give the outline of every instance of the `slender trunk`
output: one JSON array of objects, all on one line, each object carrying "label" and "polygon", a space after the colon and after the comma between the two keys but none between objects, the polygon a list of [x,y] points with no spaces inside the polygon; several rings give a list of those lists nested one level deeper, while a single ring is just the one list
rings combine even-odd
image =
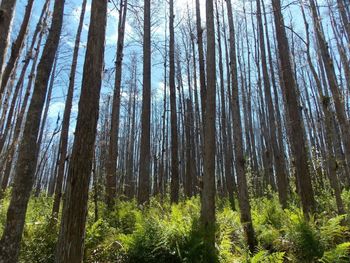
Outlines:
[{"label": "slender trunk", "polygon": [[[16,4],[16,0],[3,0],[1,1],[0,10],[0,82],[1,84],[2,74],[2,69],[5,62],[8,45],[9,37],[10,39],[11,26],[13,18],[15,8]],[[3,92],[4,91],[0,89],[0,102]]]},{"label": "slender trunk", "polygon": [[150,190],[150,131],[151,98],[151,19],[150,0],[144,0],[144,20],[143,59],[143,84],[142,105],[141,128],[141,145],[139,161],[140,168],[139,171],[139,184],[138,201],[141,205],[149,200]]},{"label": "slender trunk", "polygon": [[60,231],[57,247],[55,262],[82,262],[84,251],[84,238],[87,210],[88,192],[92,170],[93,154],[94,150],[99,109],[99,103],[104,57],[105,38],[108,0],[93,0],[91,6],[91,14],[87,45],[83,73],[82,86],[79,104],[75,136],[68,171],[68,180],[63,208]]},{"label": "slender trunk", "polygon": [[229,123],[227,120],[226,113],[225,96],[226,98],[225,91],[224,86],[225,86],[224,82],[223,63],[222,49],[221,40],[221,29],[219,17],[219,12],[217,2],[217,0],[215,1],[216,11],[216,16],[218,32],[218,42],[219,64],[220,85],[221,113],[221,123],[222,125],[221,130],[223,153],[222,157],[224,160],[224,169],[225,173],[226,185],[232,209],[235,210],[234,197],[234,191],[233,186],[234,188],[232,165],[232,160],[233,158],[232,154],[232,149],[228,144],[228,140],[227,131],[231,127],[227,127]]},{"label": "slender trunk", "polygon": [[[0,95],[1,93],[2,94],[5,89],[7,83],[12,73],[20,54],[23,47],[24,40],[27,33],[27,30],[31,14],[34,1],[35,0],[28,0],[20,30],[18,34],[16,39],[12,45],[10,58],[9,59],[2,75],[0,74],[0,81],[1,79],[0,88]],[[1,71],[1,65],[0,67],[0,73]]]},{"label": "slender trunk", "polygon": [[243,150],[243,144],[242,129],[239,103],[238,80],[238,76],[236,58],[235,35],[233,19],[231,0],[226,0],[227,6],[229,28],[230,50],[230,60],[232,84],[232,109],[233,127],[235,155],[236,156],[235,165],[237,177],[237,183],[239,204],[241,216],[241,220],[245,233],[250,251],[254,251],[256,244],[254,229],[252,223],[249,199],[247,180],[245,173],[246,168]]},{"label": "slender trunk", "polygon": [[199,59],[199,63],[200,83],[200,93],[201,101],[202,115],[203,121],[204,123],[206,104],[206,86],[205,65],[204,57],[203,44],[203,39],[202,34],[203,36],[203,31],[201,23],[200,2],[200,0],[196,0],[196,17],[197,37],[198,51]]},{"label": "slender trunk", "polygon": [[293,156],[295,163],[296,177],[303,210],[305,216],[308,217],[310,213],[314,211],[315,204],[308,163],[307,151],[305,145],[306,141],[302,119],[302,115],[299,107],[296,83],[294,77],[291,64],[289,46],[284,25],[284,22],[282,14],[280,0],[273,0],[272,3],[274,12],[274,16],[278,48],[283,84],[283,91],[286,102],[289,124],[288,129],[289,127],[290,140]]},{"label": "slender trunk", "polygon": [[63,18],[64,4],[65,0],[56,0],[55,3],[51,27],[49,33],[38,67],[35,81],[34,90],[28,111],[23,133],[23,137],[19,147],[19,153],[13,187],[12,195],[9,208],[7,214],[7,218],[2,238],[0,244],[1,250],[0,257],[0,261],[5,262],[16,262],[19,254],[20,245],[24,224],[26,211],[30,195],[34,180],[35,169],[37,161],[36,155],[37,143],[37,138],[39,130],[41,116],[44,104],[49,79],[59,42]]},{"label": "slender trunk", "polygon": [[216,144],[216,73],[215,40],[214,15],[213,6],[213,1],[207,0],[206,3],[206,14],[207,36],[207,63],[206,67],[207,71],[207,97],[208,99],[205,104],[204,127],[205,132],[204,139],[204,165],[203,186],[203,190],[201,198],[201,220],[203,228],[204,239],[204,243],[207,249],[205,257],[207,262],[216,262],[215,239],[215,166]]},{"label": "slender trunk", "polygon": [[62,124],[62,128],[60,137],[59,154],[59,160],[57,174],[55,192],[53,205],[52,212],[52,217],[57,218],[59,212],[61,199],[62,195],[62,187],[66,161],[67,157],[67,151],[69,132],[70,117],[71,113],[75,82],[75,78],[78,58],[80,41],[81,35],[84,19],[87,2],[87,0],[83,0],[79,23],[76,36],[74,49],[72,63],[70,72],[69,83],[66,100],[63,116]]},{"label": "slender trunk", "polygon": [[276,175],[278,190],[279,200],[283,208],[285,208],[287,204],[288,186],[287,176],[285,172],[284,157],[281,153],[276,136],[276,130],[277,132],[273,103],[272,101],[271,88],[267,66],[265,47],[264,32],[262,19],[261,14],[261,7],[260,2],[261,1],[257,0],[257,18],[259,34],[259,41],[260,45],[261,59],[263,75],[265,98],[267,106],[267,110],[269,120],[271,141],[276,169]]},{"label": "slender trunk", "polygon": [[120,1],[120,11],[118,31],[117,51],[116,60],[116,70],[114,91],[113,98],[111,120],[111,127],[109,137],[108,153],[106,167],[106,202],[109,208],[112,208],[114,204],[114,199],[116,196],[116,187],[117,181],[116,170],[118,154],[118,145],[120,109],[120,99],[121,87],[122,69],[123,55],[125,30],[127,7],[127,0],[123,1]]},{"label": "slender trunk", "polygon": [[169,53],[169,63],[170,69],[169,76],[170,98],[171,124],[171,202],[177,203],[179,198],[179,172],[178,149],[178,132],[177,117],[176,110],[177,112],[176,101],[175,74],[175,47],[174,24],[174,11],[173,0],[169,1],[170,12],[169,29],[170,34]]}]

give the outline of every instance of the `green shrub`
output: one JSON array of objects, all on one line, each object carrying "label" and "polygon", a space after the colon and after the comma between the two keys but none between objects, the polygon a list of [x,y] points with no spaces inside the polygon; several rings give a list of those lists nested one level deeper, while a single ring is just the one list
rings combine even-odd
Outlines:
[{"label": "green shrub", "polygon": [[45,220],[32,223],[26,224],[23,238],[21,246],[20,262],[35,263],[47,263],[54,262],[54,258],[56,246],[56,244],[58,237],[58,225],[52,223],[51,218],[47,217]]},{"label": "green shrub", "polygon": [[346,242],[338,245],[333,249],[325,252],[323,256],[319,261],[323,263],[346,263],[350,262],[350,242]]}]

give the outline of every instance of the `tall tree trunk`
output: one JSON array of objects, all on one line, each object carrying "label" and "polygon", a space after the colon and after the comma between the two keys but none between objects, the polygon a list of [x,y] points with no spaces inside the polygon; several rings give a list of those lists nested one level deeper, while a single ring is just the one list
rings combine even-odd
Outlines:
[{"label": "tall tree trunk", "polygon": [[141,204],[146,202],[149,200],[150,190],[150,145],[150,126],[151,104],[151,19],[150,0],[144,0],[144,23],[143,46],[143,84],[142,105],[141,128],[141,141],[139,163],[139,183],[138,202]]},{"label": "tall tree trunk", "polygon": [[[0,82],[1,84],[2,74],[2,69],[5,62],[9,39],[11,30],[11,25],[13,18],[14,11],[16,4],[16,0],[2,0],[0,7]],[[0,102],[4,91],[0,89]]]},{"label": "tall tree trunk", "polygon": [[131,111],[132,109],[131,118],[131,126],[129,134],[129,140],[127,152],[126,174],[125,189],[125,195],[130,199],[134,197],[135,193],[135,179],[133,165],[134,167],[134,156],[135,134],[135,125],[136,108],[137,86],[137,63],[136,56],[133,64],[132,75],[132,83],[130,86],[130,96],[132,96],[132,102]]},{"label": "tall tree trunk", "polygon": [[6,222],[2,238],[0,242],[1,251],[0,256],[0,261],[5,262],[17,262],[27,206],[33,184],[35,171],[37,160],[36,156],[37,138],[39,130],[41,116],[46,96],[48,83],[56,52],[58,47],[62,25],[64,6],[64,0],[55,0],[52,22],[48,37],[38,66],[34,89],[24,128],[23,137],[19,147],[19,153],[10,204],[7,214]]},{"label": "tall tree trunk", "polygon": [[315,81],[318,92],[318,99],[322,107],[324,116],[325,133],[325,141],[327,149],[327,163],[328,177],[332,188],[333,188],[335,195],[338,213],[343,214],[344,210],[343,202],[341,196],[341,192],[338,179],[337,181],[337,166],[336,159],[334,154],[334,150],[332,121],[332,115],[329,106],[330,101],[323,93],[321,81],[312,62],[310,51],[309,26],[307,22],[303,6],[301,4],[301,9],[304,21],[306,35],[307,55],[307,59],[310,69]]},{"label": "tall tree trunk", "polygon": [[288,125],[293,156],[295,163],[296,177],[303,210],[305,216],[308,217],[309,213],[313,212],[315,204],[308,163],[307,151],[305,145],[306,141],[300,108],[298,101],[297,89],[291,64],[289,46],[286,34],[281,8],[280,0],[273,0],[272,3],[273,7],[278,49],[280,63],[283,83],[283,91],[286,103],[288,116],[289,125]]},{"label": "tall tree trunk", "polygon": [[195,160],[194,136],[193,131],[193,125],[194,121],[193,116],[193,112],[192,103],[190,99],[187,99],[186,102],[185,125],[186,141],[186,170],[184,186],[185,194],[188,197],[192,197],[193,193],[194,194],[193,190],[193,186],[194,182],[193,178],[195,178],[195,164],[193,160]]},{"label": "tall tree trunk", "polygon": [[65,167],[67,156],[67,151],[69,132],[70,118],[74,91],[76,70],[79,52],[79,48],[85,13],[87,2],[87,0],[83,0],[79,22],[75,42],[72,63],[70,72],[69,83],[65,105],[63,116],[62,124],[62,128],[60,137],[59,154],[59,160],[57,174],[55,192],[53,205],[52,212],[52,217],[57,218],[59,212],[61,199],[62,195],[62,189]]},{"label": "tall tree trunk", "polygon": [[204,119],[204,127],[205,132],[204,139],[204,164],[203,189],[201,199],[201,218],[204,234],[204,243],[207,249],[205,257],[207,262],[216,262],[215,239],[215,166],[216,144],[216,73],[215,40],[214,15],[213,6],[213,1],[207,0],[206,3],[206,14],[207,36],[207,73],[207,98]]},{"label": "tall tree trunk", "polygon": [[230,50],[230,58],[232,85],[232,111],[234,140],[235,156],[236,157],[235,164],[237,179],[238,197],[241,216],[241,221],[243,225],[249,248],[252,252],[254,250],[256,243],[255,235],[252,223],[249,199],[248,187],[245,172],[245,162],[243,150],[243,143],[241,119],[239,102],[238,81],[238,77],[236,57],[235,36],[231,0],[226,0],[227,6],[229,28]]},{"label": "tall tree trunk", "polygon": [[339,89],[335,72],[333,61],[328,50],[328,43],[326,42],[324,34],[323,34],[321,22],[317,12],[316,4],[314,0],[309,0],[313,19],[316,36],[317,42],[320,50],[319,50],[325,69],[329,87],[332,93],[334,101],[334,105],[341,132],[344,145],[346,159],[348,167],[350,167],[350,138],[349,134],[350,128],[350,124],[345,111],[345,107],[342,96],[341,92]]},{"label": "tall tree trunk", "polygon": [[222,141],[223,153],[224,169],[225,173],[226,185],[232,209],[235,209],[234,198],[234,189],[232,161],[233,157],[232,149],[233,148],[229,147],[228,140],[227,131],[231,127],[226,127],[230,124],[227,120],[226,113],[225,91],[224,86],[225,86],[224,82],[223,63],[222,49],[221,40],[221,29],[219,17],[219,12],[217,2],[217,0],[215,1],[216,11],[216,16],[218,32],[218,42],[219,64],[220,86],[221,113],[221,121],[222,125],[221,130]]},{"label": "tall tree trunk", "polygon": [[27,33],[27,30],[31,14],[34,1],[35,0],[28,0],[20,30],[18,34],[16,39],[12,45],[10,58],[9,59],[2,75],[0,74],[0,94],[2,94],[11,75],[18,59],[20,54],[23,47],[24,40]]},{"label": "tall tree trunk", "polygon": [[170,14],[169,25],[170,34],[169,53],[169,59],[170,69],[169,76],[170,98],[171,124],[171,202],[177,203],[179,198],[179,176],[178,145],[178,141],[177,114],[176,99],[175,76],[175,47],[174,24],[174,7],[173,0],[170,0],[169,3]]},{"label": "tall tree trunk", "polygon": [[99,111],[99,102],[104,60],[105,34],[106,30],[107,12],[108,0],[93,0],[91,6],[91,14],[87,45],[83,73],[82,86],[79,104],[75,136],[68,171],[68,180],[63,208],[59,238],[57,245],[56,258],[55,262],[82,262],[84,251],[84,237],[87,208],[88,194],[90,179],[92,171],[92,166],[97,124]]},{"label": "tall tree trunk", "polygon": [[108,153],[106,167],[106,202],[109,208],[112,208],[114,204],[114,200],[116,196],[116,191],[117,177],[116,170],[118,154],[118,145],[120,109],[120,96],[121,90],[122,68],[123,57],[124,41],[126,19],[127,9],[127,0],[123,0],[125,1],[120,1],[120,11],[118,31],[117,49],[116,60],[116,69],[114,90],[113,97],[112,107],[111,122],[111,127],[109,137]]},{"label": "tall tree trunk", "polygon": [[281,153],[276,136],[276,130],[277,132],[273,103],[272,101],[271,88],[267,66],[265,47],[264,32],[262,19],[261,10],[260,0],[257,0],[257,18],[259,34],[259,40],[261,56],[261,62],[262,66],[264,87],[266,104],[267,104],[267,113],[269,120],[269,124],[271,141],[276,169],[276,175],[278,190],[279,200],[283,208],[285,208],[287,204],[288,186],[287,176],[285,172],[284,157]]},{"label": "tall tree trunk", "polygon": [[197,37],[198,50],[199,62],[200,86],[200,94],[201,100],[202,116],[203,120],[204,120],[206,105],[206,85],[205,64],[204,58],[203,43],[203,31],[201,23],[200,2],[200,0],[196,0],[196,17]]}]

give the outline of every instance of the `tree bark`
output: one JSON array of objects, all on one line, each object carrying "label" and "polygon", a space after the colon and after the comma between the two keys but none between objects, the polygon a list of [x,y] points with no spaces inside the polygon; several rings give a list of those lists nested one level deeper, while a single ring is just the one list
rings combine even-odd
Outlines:
[{"label": "tree bark", "polygon": [[88,191],[92,170],[93,154],[94,150],[99,109],[99,102],[104,59],[105,38],[108,0],[93,0],[91,6],[91,14],[86,53],[83,72],[82,87],[79,104],[75,136],[68,171],[68,180],[63,208],[60,231],[57,247],[55,262],[82,262],[84,251],[84,236],[87,211]]},{"label": "tree bark", "polygon": [[204,164],[203,185],[203,189],[201,197],[201,220],[203,228],[204,242],[207,250],[205,255],[207,262],[216,262],[215,237],[215,166],[216,144],[216,78],[215,35],[214,20],[213,1],[207,0],[206,3],[206,14],[207,36],[207,63],[206,67],[207,71],[207,97],[208,99],[205,104],[204,127],[205,132],[204,139]]},{"label": "tree bark", "polygon": [[250,251],[254,251],[256,244],[255,234],[252,223],[247,182],[245,171],[245,162],[243,150],[243,144],[242,129],[239,103],[238,82],[238,76],[236,58],[235,35],[233,19],[231,0],[226,0],[229,26],[230,58],[232,85],[232,110],[233,126],[235,157],[236,157],[235,164],[237,179],[238,197],[241,216],[241,222],[244,228],[245,233]]},{"label": "tree bark", "polygon": [[107,161],[106,166],[106,202],[108,207],[112,208],[114,204],[114,200],[116,196],[116,190],[117,178],[116,171],[118,152],[118,145],[120,109],[120,99],[121,87],[122,69],[124,42],[125,29],[127,9],[127,0],[123,1],[120,1],[120,11],[118,31],[117,49],[116,60],[116,69],[114,90],[113,97],[112,107],[111,122],[111,127],[109,135],[109,140]]},{"label": "tree bark", "polygon": [[[31,14],[34,1],[35,0],[28,0],[20,30],[15,41],[12,45],[10,58],[9,59],[3,73],[2,72],[2,76],[0,72],[0,81],[1,79],[0,88],[0,95],[4,92],[7,83],[11,75],[22,50],[25,37],[27,33],[27,30]],[[0,96],[1,99],[1,95]]]},{"label": "tree bark", "polygon": [[291,64],[289,45],[286,34],[281,8],[280,0],[273,0],[272,3],[273,7],[276,32],[278,48],[279,58],[283,83],[283,91],[286,103],[289,124],[288,126],[289,130],[291,147],[295,165],[297,184],[299,190],[299,194],[301,198],[302,207],[305,217],[308,217],[314,210],[315,204],[308,163],[307,151],[305,145],[306,141],[300,108],[298,101],[297,89]]},{"label": "tree bark", "polygon": [[0,242],[1,251],[0,256],[0,261],[5,262],[16,262],[19,254],[20,244],[23,230],[26,211],[34,179],[35,170],[37,161],[36,155],[37,143],[37,138],[39,130],[41,116],[46,96],[48,83],[56,52],[58,47],[62,25],[64,6],[64,0],[56,0],[55,2],[51,27],[49,33],[37,70],[37,76],[35,80],[35,84],[31,102],[28,110],[27,117],[24,128],[23,137],[19,147],[19,153],[11,200],[7,215],[5,227],[2,238]]},{"label": "tree bark", "polygon": [[175,74],[175,47],[174,24],[174,7],[173,0],[170,0],[169,3],[170,14],[169,27],[170,32],[169,55],[169,64],[170,68],[169,77],[170,99],[171,123],[171,202],[177,203],[179,199],[179,172],[178,149],[178,138],[177,117],[176,110],[177,112],[176,101]]},{"label": "tree bark", "polygon": [[67,157],[67,151],[69,132],[70,117],[71,113],[75,82],[75,78],[78,58],[79,52],[79,48],[81,35],[84,19],[87,2],[87,0],[83,0],[81,12],[74,47],[72,63],[70,72],[69,83],[66,100],[63,116],[62,124],[62,128],[60,137],[59,156],[59,160],[57,174],[56,183],[52,213],[52,217],[57,218],[59,211],[62,194],[63,176],[64,178],[65,165]]},{"label": "tree bark", "polygon": [[140,166],[139,173],[139,182],[138,201],[141,205],[149,200],[150,190],[150,145],[150,126],[151,104],[151,19],[150,0],[144,0],[144,24],[143,47],[143,85],[142,104],[141,127],[141,144],[139,162]]},{"label": "tree bark", "polygon": [[[0,82],[1,84],[2,74],[2,69],[5,62],[8,45],[11,29],[11,25],[16,4],[16,0],[2,0],[0,7]],[[0,102],[2,97],[4,91],[0,89]]]}]

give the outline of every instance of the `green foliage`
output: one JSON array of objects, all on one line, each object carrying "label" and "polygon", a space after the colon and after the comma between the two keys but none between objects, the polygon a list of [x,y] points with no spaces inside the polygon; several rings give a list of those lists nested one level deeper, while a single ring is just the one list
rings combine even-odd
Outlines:
[{"label": "green foliage", "polygon": [[285,252],[281,252],[269,253],[269,251],[263,250],[262,250],[257,253],[251,258],[250,263],[283,263],[284,261],[284,256]]},{"label": "green foliage", "polygon": [[321,242],[320,237],[320,233],[317,228],[312,216],[308,222],[301,213],[297,214],[290,211],[288,223],[285,229],[287,238],[291,241],[293,245],[292,249],[296,256],[299,261],[306,262],[313,262],[317,258],[322,257],[324,250],[323,244]]},{"label": "green foliage", "polygon": [[27,224],[24,232],[24,236],[22,244],[20,258],[20,262],[26,262],[47,263],[54,262],[55,246],[57,241],[58,233],[58,226],[52,223],[51,218],[47,217],[44,221],[39,222],[39,221],[32,224]]},{"label": "green foliage", "polygon": [[[288,209],[282,209],[275,193],[270,192],[268,197],[256,198],[252,200],[252,219],[259,245],[256,253],[250,253],[246,244],[243,229],[241,224],[239,211],[232,211],[229,200],[225,199],[217,199],[216,222],[215,228],[217,257],[218,262],[225,263],[237,262],[241,263],[318,262],[350,262],[350,252],[348,215],[335,215],[334,200],[327,201],[329,194],[318,195],[316,200],[323,200],[319,206],[324,208],[323,212],[312,216],[307,221],[297,205],[297,199],[290,201]],[[102,201],[98,203],[99,218],[95,223],[94,203],[90,202],[86,226],[84,262],[95,262],[106,263],[110,262],[123,263],[143,262],[148,263],[159,262],[183,262],[192,263],[209,262],[207,257],[208,251],[203,241],[204,234],[200,222],[200,200],[198,196],[188,200],[181,201],[177,204],[171,204],[168,197],[162,200],[153,197],[147,206],[142,207],[138,206],[135,200],[127,201],[116,200],[116,205],[112,211],[108,210]],[[20,257],[20,262],[53,262],[58,233],[59,222],[54,225],[50,216],[53,199],[42,196],[31,198],[29,203]],[[0,231],[2,231],[10,196],[7,191],[0,207]],[[343,191],[344,204],[350,203],[350,192]]]},{"label": "green foliage", "polygon": [[350,242],[346,242],[338,245],[333,249],[325,252],[323,256],[319,261],[323,263],[346,263],[350,262]]},{"label": "green foliage", "polygon": [[32,262],[41,263],[39,262],[47,263],[54,262],[54,257],[57,239],[58,239],[59,226],[54,222],[50,216],[52,207],[52,199],[44,196],[35,197],[30,199],[26,216],[26,222],[21,247],[20,262]]}]

